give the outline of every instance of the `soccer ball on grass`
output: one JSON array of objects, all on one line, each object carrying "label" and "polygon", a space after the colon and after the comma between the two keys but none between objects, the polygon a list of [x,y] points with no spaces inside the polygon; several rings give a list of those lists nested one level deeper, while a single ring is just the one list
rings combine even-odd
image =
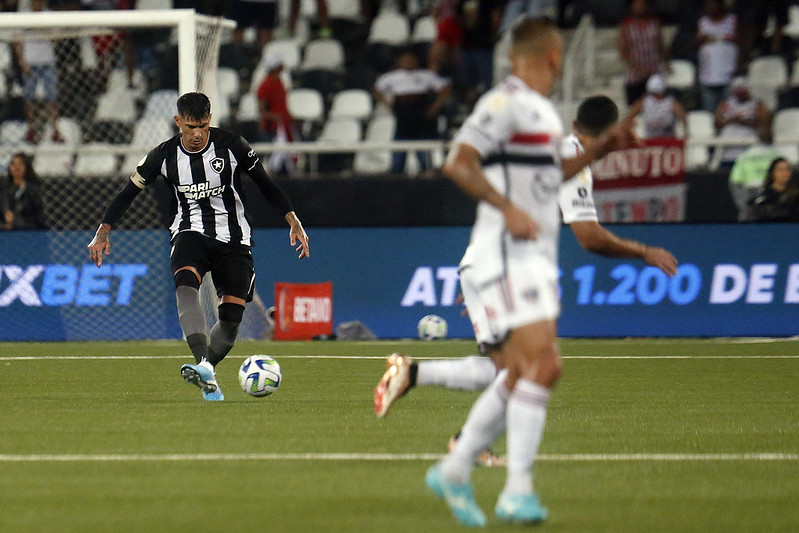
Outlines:
[{"label": "soccer ball on grass", "polygon": [[246,358],[239,369],[239,378],[241,387],[247,394],[257,397],[263,397],[272,394],[279,386],[282,380],[282,375],[280,367],[276,360],[267,355],[253,355]]},{"label": "soccer ball on grass", "polygon": [[418,337],[423,340],[433,340],[445,338],[447,334],[447,323],[441,316],[431,314],[423,317],[418,323],[417,327]]}]

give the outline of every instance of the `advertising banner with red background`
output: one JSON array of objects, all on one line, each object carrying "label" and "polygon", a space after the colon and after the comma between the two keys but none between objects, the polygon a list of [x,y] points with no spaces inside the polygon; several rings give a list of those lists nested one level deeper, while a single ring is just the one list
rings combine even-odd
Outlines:
[{"label": "advertising banner with red background", "polygon": [[641,146],[610,153],[591,166],[594,183],[594,199],[600,222],[676,222],[684,220],[685,206],[685,190],[684,143],[682,139],[664,138],[643,140]]},{"label": "advertising banner with red background", "polygon": [[274,340],[309,340],[318,335],[330,335],[333,331],[332,304],[333,295],[331,282],[305,284],[276,282],[275,287],[275,318]]}]

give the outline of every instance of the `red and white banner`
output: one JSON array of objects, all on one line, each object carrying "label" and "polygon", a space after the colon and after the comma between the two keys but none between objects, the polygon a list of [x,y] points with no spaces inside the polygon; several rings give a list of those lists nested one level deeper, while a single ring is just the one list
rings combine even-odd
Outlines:
[{"label": "red and white banner", "polygon": [[685,206],[685,191],[684,142],[680,139],[645,139],[642,146],[609,153],[591,166],[594,183],[594,198],[600,222],[676,222],[684,220]]},{"label": "red and white banner", "polygon": [[276,282],[275,287],[275,321],[274,340],[309,340],[318,335],[331,335],[333,331],[332,306],[332,282],[327,282],[312,284],[300,284]]}]

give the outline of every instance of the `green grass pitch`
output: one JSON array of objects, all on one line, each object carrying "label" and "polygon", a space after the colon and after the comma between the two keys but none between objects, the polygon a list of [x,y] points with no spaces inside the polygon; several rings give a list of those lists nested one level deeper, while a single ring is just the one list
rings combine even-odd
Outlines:
[{"label": "green grass pitch", "polygon": [[[189,359],[183,342],[0,344],[0,532],[166,532],[235,531],[316,532],[333,531],[376,532],[459,531],[444,504],[432,497],[424,486],[424,473],[462,423],[477,393],[418,387],[400,401],[383,421],[374,418],[371,391],[384,370],[383,356],[396,350],[420,357],[452,357],[474,353],[473,341],[406,342],[319,342],[297,343],[241,342],[217,371],[227,401],[205,404],[198,390],[182,382],[178,367]],[[550,519],[534,529],[544,532],[799,531],[799,340],[563,340],[564,374],[551,399],[544,439],[534,471],[536,488],[550,512]],[[261,399],[248,397],[238,387],[237,370],[244,356],[255,353],[273,354],[282,366],[284,380],[276,394]],[[492,509],[505,478],[502,468],[476,468],[473,478],[477,500],[487,513],[491,531],[520,530],[497,523]]]}]

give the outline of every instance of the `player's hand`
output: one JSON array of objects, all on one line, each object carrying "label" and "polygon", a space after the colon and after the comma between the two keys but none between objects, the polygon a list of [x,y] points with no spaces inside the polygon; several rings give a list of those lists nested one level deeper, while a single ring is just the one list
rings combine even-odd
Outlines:
[{"label": "player's hand", "polygon": [[106,224],[100,224],[94,237],[87,247],[89,251],[90,258],[99,268],[102,264],[103,260],[103,255],[110,255],[110,249],[111,247],[109,237],[110,229],[110,225]]},{"label": "player's hand", "polygon": [[506,228],[513,238],[519,240],[535,240],[540,230],[539,224],[530,216],[525,212],[513,204],[510,204],[502,210],[505,221]]},{"label": "player's hand", "polygon": [[646,247],[644,253],[643,259],[647,264],[658,268],[670,277],[676,274],[677,272],[678,261],[672,254],[663,248],[655,247]]},{"label": "player's hand", "polygon": [[290,243],[292,246],[296,246],[295,251],[299,252],[298,258],[300,259],[310,256],[309,245],[309,239],[304,229],[298,220],[296,224],[292,224],[290,230]]}]

